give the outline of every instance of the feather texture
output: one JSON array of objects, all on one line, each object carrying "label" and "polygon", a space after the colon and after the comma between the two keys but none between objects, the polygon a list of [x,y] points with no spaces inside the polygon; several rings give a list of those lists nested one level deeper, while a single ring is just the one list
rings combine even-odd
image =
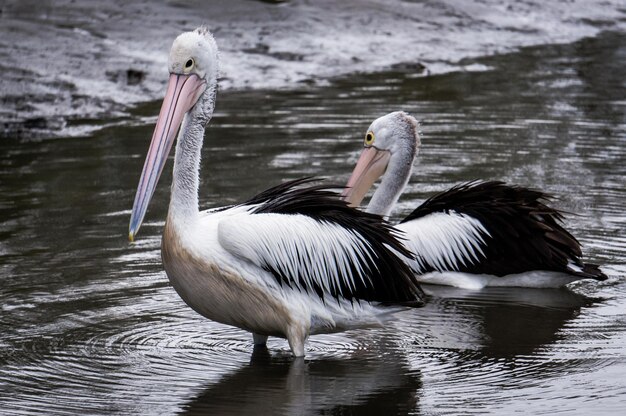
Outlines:
[{"label": "feather texture", "polygon": [[321,185],[300,187],[313,179],[307,178],[285,183],[265,191],[241,205],[249,207],[250,216],[221,221],[219,231],[220,244],[231,253],[271,272],[278,283],[315,295],[325,301],[329,298],[421,306],[423,294],[412,272],[405,262],[411,254],[398,240],[398,233],[379,216],[355,210],[339,199],[332,187]]},{"label": "feather texture", "polygon": [[399,226],[409,237],[411,248],[415,249],[417,270],[421,273],[444,270],[501,276],[536,270],[554,271],[599,280],[607,279],[596,265],[583,263],[580,258],[582,254],[579,242],[561,226],[563,216],[561,212],[543,203],[553,197],[540,191],[516,186],[511,186],[499,181],[471,181],[454,187],[427,200],[402,221]]}]

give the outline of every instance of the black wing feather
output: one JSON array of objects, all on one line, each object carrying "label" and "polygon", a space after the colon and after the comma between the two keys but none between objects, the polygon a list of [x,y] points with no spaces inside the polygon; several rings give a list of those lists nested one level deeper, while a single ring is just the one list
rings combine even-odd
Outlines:
[{"label": "black wing feather", "polygon": [[[482,247],[486,256],[482,261],[460,267],[460,271],[471,273],[481,273],[501,276],[535,270],[557,271],[598,280],[606,280],[606,275],[600,271],[597,265],[583,263],[581,259],[582,253],[580,244],[575,237],[562,227],[563,212],[545,205],[554,197],[540,191],[518,186],[512,186],[499,181],[471,181],[453,187],[446,191],[431,197],[405,218],[402,222],[407,222],[435,212],[448,212],[452,211],[472,216],[481,222],[491,236],[483,235],[486,244]],[[569,262],[577,265],[582,271],[573,271],[567,268]]]},{"label": "black wing feather", "polygon": [[[349,285],[350,279],[339,279],[339,287],[331,286],[331,294],[317,284],[301,276],[290,276],[286,270],[277,270],[269,265],[264,267],[273,274],[279,283],[304,288],[307,292],[316,294],[322,298],[327,294],[338,300],[340,297],[356,301],[362,301],[419,306],[423,305],[423,293],[412,272],[401,256],[409,257],[413,256],[400,241],[396,230],[381,217],[354,209],[341,199],[336,191],[342,187],[327,185],[310,185],[314,178],[303,178],[286,182],[262,192],[241,205],[257,205],[250,213],[256,214],[269,213],[305,215],[318,221],[338,225],[350,230],[367,241],[371,249],[366,253],[362,253],[360,264],[366,275],[352,280],[353,285]],[[357,264],[348,264],[353,276],[357,276]]]}]

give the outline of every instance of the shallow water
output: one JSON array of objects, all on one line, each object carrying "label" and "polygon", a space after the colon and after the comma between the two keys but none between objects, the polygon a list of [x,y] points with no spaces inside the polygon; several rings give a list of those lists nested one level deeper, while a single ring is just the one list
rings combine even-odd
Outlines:
[{"label": "shallow water", "polygon": [[617,414],[626,407],[626,261],[625,247],[626,104],[623,68],[626,64],[626,35],[606,33],[569,45],[532,47],[517,53],[465,62],[493,68],[487,72],[456,73],[419,79],[399,72],[335,79],[330,87],[287,91],[230,92],[219,94],[216,114],[208,131],[203,156],[201,203],[204,208],[232,203],[285,179],[315,174],[344,183],[359,153],[362,137],[371,119],[401,108],[422,119],[423,143],[411,184],[395,215],[401,216],[434,192],[472,178],[497,179],[544,189],[560,197],[553,205],[578,215],[568,215],[567,227],[582,241],[588,261],[604,264],[607,282],[580,282],[565,290],[495,289],[472,291],[432,286],[425,287],[431,298],[426,307],[401,314],[391,328],[311,337],[305,361],[291,359],[286,341],[270,338],[269,351],[253,351],[250,335],[242,331],[206,320],[187,308],[170,286],[161,266],[159,245],[169,190],[167,179],[160,184],[136,244],[126,242],[130,209],[159,102],[136,109],[133,124],[100,130],[89,137],[40,140],[1,141],[0,146],[0,380],[0,409],[6,414],[113,414],[471,414],[550,413]]}]

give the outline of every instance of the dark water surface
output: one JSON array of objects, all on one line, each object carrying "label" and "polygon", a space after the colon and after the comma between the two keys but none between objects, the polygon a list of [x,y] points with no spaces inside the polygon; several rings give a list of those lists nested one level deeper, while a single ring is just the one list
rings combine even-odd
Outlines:
[{"label": "dark water surface", "polygon": [[229,204],[284,180],[312,174],[345,182],[357,157],[363,133],[375,117],[402,108],[422,120],[423,144],[413,178],[396,214],[403,215],[434,192],[473,178],[496,179],[544,189],[560,197],[553,205],[571,212],[566,225],[583,243],[587,259],[604,265],[609,281],[577,283],[567,290],[494,289],[473,291],[431,286],[425,289],[432,295],[427,307],[400,314],[393,327],[310,338],[305,362],[292,359],[285,340],[269,339],[269,351],[253,351],[250,334],[203,319],[186,306],[169,285],[160,261],[160,238],[168,200],[171,163],[157,191],[136,244],[125,241],[131,205],[159,103],[138,108],[132,125],[103,129],[90,137],[0,142],[0,414],[286,414],[512,414],[621,414],[626,408],[626,214],[626,90],[623,69],[626,65],[626,34],[607,33],[569,45],[533,47],[514,54],[470,61],[489,67],[489,71],[416,78],[400,73],[352,76],[334,81],[330,87],[291,91],[230,92],[218,95],[217,112],[208,131],[203,154],[201,201],[203,208]]}]

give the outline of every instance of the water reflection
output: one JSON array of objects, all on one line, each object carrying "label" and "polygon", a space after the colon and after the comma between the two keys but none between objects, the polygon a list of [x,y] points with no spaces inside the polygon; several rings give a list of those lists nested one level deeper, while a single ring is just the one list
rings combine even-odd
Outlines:
[{"label": "water reflection", "polygon": [[[603,304],[565,289],[544,290],[519,288],[486,288],[479,291],[470,291],[429,285],[426,289],[431,296],[429,304],[419,312],[402,316],[396,327],[399,351],[407,357],[410,368],[419,368],[423,376],[423,393],[420,399],[420,407],[427,409],[435,409],[442,414],[482,414],[506,407],[506,414],[527,411],[528,401],[536,400],[544,405],[534,405],[534,414],[556,398],[571,394],[572,381],[620,363],[614,357],[605,355],[594,348],[595,342],[585,345],[580,339],[596,338],[597,329],[581,323],[581,315]],[[562,402],[561,409],[576,409],[579,405]]]},{"label": "water reflection", "polygon": [[480,351],[483,356],[493,358],[512,357],[531,354],[560,340],[558,333],[570,320],[577,316],[582,307],[592,305],[591,299],[567,289],[495,288],[486,288],[476,291],[441,286],[425,285],[425,290],[432,298],[428,305],[426,314],[433,314],[441,323],[437,325],[430,325],[429,332],[436,339],[458,338],[453,343]]},{"label": "water reflection", "polygon": [[188,415],[292,415],[404,415],[416,412],[421,384],[419,372],[409,370],[400,357],[394,354],[386,356],[382,350],[381,355],[357,354],[347,359],[319,359],[315,360],[295,359],[286,354],[273,355],[265,348],[255,348],[250,363],[231,374],[225,376],[218,382],[207,387],[183,407],[181,414]]},{"label": "water reflection", "polygon": [[[343,347],[345,351],[353,350],[348,356],[334,357],[333,346],[338,340],[312,338],[308,351],[316,357],[312,360],[293,360],[287,352],[272,353],[266,349],[255,349],[249,364],[209,385],[183,407],[183,414],[341,414],[410,414],[418,412],[422,385],[421,370],[429,372],[430,377],[444,376],[447,394],[487,393],[497,385],[513,388],[534,379],[557,377],[565,371],[581,372],[608,365],[608,360],[591,359],[584,361],[564,354],[559,361],[537,362],[536,358],[563,339],[561,332],[580,312],[581,308],[593,305],[592,299],[566,289],[488,288],[476,291],[429,285],[424,288],[431,299],[425,308],[400,314],[395,325],[388,329],[358,334],[357,339]],[[511,375],[515,373],[517,380],[509,383]]]}]

